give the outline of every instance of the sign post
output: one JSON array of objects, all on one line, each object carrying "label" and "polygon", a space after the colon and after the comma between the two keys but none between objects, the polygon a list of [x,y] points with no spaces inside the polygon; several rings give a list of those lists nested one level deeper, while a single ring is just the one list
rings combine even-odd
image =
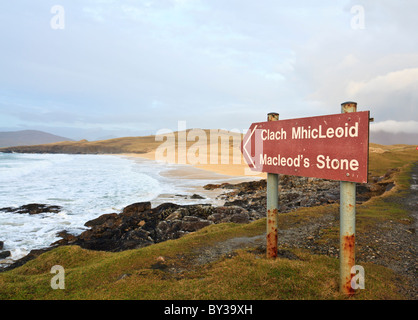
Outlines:
[{"label": "sign post", "polygon": [[[340,181],[340,252],[339,250],[340,258],[340,292],[347,295],[354,295],[354,290],[351,285],[351,281],[352,277],[351,270],[355,263],[355,243],[356,199],[356,183],[354,182]],[[357,108],[357,103],[353,102],[346,102],[341,104],[341,113],[349,113],[356,112]]]},{"label": "sign post", "polygon": [[[276,258],[278,253],[278,184],[279,178],[278,174],[274,173],[267,173],[267,258]],[[268,121],[278,121],[279,115],[278,113],[268,113]]]},{"label": "sign post", "polygon": [[357,104],[353,102],[346,102],[341,105],[341,113],[331,115],[285,120],[278,120],[279,115],[275,113],[269,114],[266,122],[253,123],[243,139],[241,149],[245,160],[250,168],[255,171],[267,173],[267,258],[277,258],[277,244],[278,184],[279,174],[319,178],[340,181],[340,292],[350,295],[354,293],[351,284],[352,275],[351,271],[355,261],[354,257],[355,241],[356,183],[368,183],[369,120],[370,116],[369,111],[357,112]]}]

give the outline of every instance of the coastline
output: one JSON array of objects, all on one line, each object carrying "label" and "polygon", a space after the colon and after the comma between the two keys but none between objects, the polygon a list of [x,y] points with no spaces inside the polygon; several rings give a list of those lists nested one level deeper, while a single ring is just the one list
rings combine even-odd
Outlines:
[{"label": "coastline", "polygon": [[[164,179],[167,183],[168,188],[153,199],[149,201],[152,208],[156,208],[161,205],[171,205],[183,207],[192,206],[205,206],[222,207],[225,203],[225,197],[218,197],[222,194],[229,193],[229,191],[221,188],[208,189],[204,187],[209,184],[219,185],[226,184],[235,184],[260,180],[263,177],[243,175],[245,166],[241,165],[200,165],[196,166],[189,164],[165,163],[155,160],[155,152],[150,152],[145,154],[131,153],[122,153],[118,154],[112,153],[101,153],[101,155],[109,155],[132,160],[139,166],[146,163],[146,167],[155,165],[156,170],[153,175],[158,175]],[[18,256],[13,252],[6,250],[5,255],[0,261],[3,270],[18,261],[25,261],[33,256],[45,250],[49,250],[54,247],[54,243],[50,243],[49,245],[41,248],[27,249],[29,252],[22,257]],[[64,227],[61,234],[71,234],[71,236],[77,236],[79,235],[68,233]],[[86,219],[86,223],[92,219]],[[6,252],[10,253],[7,258]],[[178,190],[175,186],[179,186]],[[39,206],[44,205],[40,203]]]},{"label": "coastline", "polygon": [[[202,196],[203,199],[195,198],[189,203],[205,203],[209,202],[214,205],[223,205],[224,201],[216,198],[226,191],[219,188],[210,190],[204,188],[204,185],[211,183],[221,184],[226,183],[236,184],[244,182],[258,181],[265,178],[265,174],[253,175],[245,175],[245,171],[246,165],[223,164],[215,165],[195,165],[187,164],[167,163],[167,168],[159,173],[161,176],[187,184],[186,188],[189,195],[195,195]],[[130,153],[118,154],[112,154],[134,160],[140,165],[142,161],[155,161],[155,152],[150,152],[143,154]],[[181,199],[183,203],[186,195],[179,195],[174,193],[172,194],[162,194],[157,198],[150,202],[154,205],[158,205],[167,202],[175,202]]]},{"label": "coastline", "polygon": [[[231,158],[228,164],[178,164],[174,162],[167,163],[173,165],[178,165],[178,170],[171,170],[167,175],[182,177],[185,177],[189,179],[229,179],[240,178],[246,181],[253,180],[266,179],[266,173],[255,174],[257,173],[248,174],[248,165],[242,162],[239,164],[232,164],[232,160]],[[138,158],[156,161],[155,156],[155,151],[144,153],[122,153],[116,155],[134,158]]]},{"label": "coastline", "polygon": [[[145,170],[150,170],[151,177],[158,180],[163,186],[162,190],[154,191],[154,197],[147,199],[133,199],[120,208],[132,203],[149,200],[153,208],[165,203],[174,203],[180,205],[187,205],[210,204],[216,206],[222,206],[226,201],[217,197],[225,191],[221,189],[207,190],[203,187],[207,184],[238,183],[246,181],[250,181],[255,179],[236,175],[224,175],[213,171],[205,170],[187,164],[166,164],[156,161],[148,154],[144,157],[134,154],[108,154],[102,153],[97,155],[112,155],[113,157],[129,159],[133,166],[142,166]],[[57,204],[63,208],[63,212],[55,215],[59,220],[62,214],[62,221],[66,222],[67,210],[65,203],[60,203],[61,199],[66,197],[57,195],[48,200],[35,198],[27,201],[27,203],[4,203],[0,208],[17,208],[34,203],[38,206],[53,204]],[[18,251],[7,242],[12,238],[3,233],[0,241],[6,241],[5,247],[0,249],[0,253],[4,251],[10,251],[10,257],[0,256],[0,263],[7,264],[19,257],[24,251]],[[123,176],[116,174],[118,180],[127,178],[132,180],[132,176]],[[141,185],[145,182],[136,178],[137,184]],[[82,222],[83,224],[92,219],[92,217],[88,217]],[[36,215],[28,219],[28,221],[37,220]],[[24,218],[28,215],[16,215],[16,217]],[[142,169],[136,169],[135,173],[144,171]],[[115,206],[114,212],[118,212],[119,208]],[[34,248],[24,248],[28,252]],[[98,211],[97,216],[104,214]],[[66,229],[66,225],[62,225],[63,230]],[[74,216],[71,212],[69,217]]]},{"label": "coastline", "polygon": [[[125,153],[122,154],[102,153],[98,155],[111,155],[115,157],[128,159],[133,162],[134,167],[144,165],[145,168],[156,168],[152,176],[161,181],[164,187],[160,192],[155,193],[155,197],[149,199],[153,208],[165,203],[173,203],[179,205],[204,205],[223,206],[226,200],[218,196],[226,191],[220,188],[207,190],[203,187],[208,184],[217,184],[230,183],[232,184],[252,181],[261,179],[257,177],[238,175],[232,165],[219,165],[219,167],[223,167],[222,170],[207,170],[188,164],[163,163],[154,159],[154,152],[145,154]],[[3,207],[18,207],[27,205],[31,203],[42,205],[50,203],[45,200],[32,200],[27,203],[23,203],[18,205],[12,204],[4,204]],[[20,251],[16,253],[14,248],[11,252],[13,259],[21,254]],[[137,199],[133,200],[126,204],[137,202],[146,200]],[[10,237],[4,236],[0,239],[2,241],[9,240]],[[219,171],[230,173],[229,175],[220,173]],[[10,250],[6,243],[5,250]],[[64,211],[63,216],[65,216],[65,205],[63,205]],[[92,218],[88,218],[82,223],[86,222]],[[61,195],[54,198],[61,198]],[[4,263],[5,259],[0,259]],[[138,181],[140,185],[143,182]],[[116,208],[114,212],[118,212]],[[161,179],[157,178],[158,175]]]},{"label": "coastline", "polygon": [[[264,217],[266,210],[265,180],[236,186],[214,186],[220,191],[227,192],[222,198],[226,200],[224,206],[214,206],[202,204],[192,205],[179,205],[167,203],[157,207],[149,202],[134,203],[125,207],[121,213],[104,214],[85,223],[90,229],[77,236],[70,234],[63,230],[60,235],[62,239],[43,249],[33,250],[26,256],[0,269],[0,273],[18,267],[48,251],[61,246],[75,245],[87,250],[116,252],[140,248],[169,240],[177,239],[186,234],[195,232],[204,227],[214,224],[227,222],[246,224]],[[280,180],[282,201],[281,214],[297,210],[296,214],[285,215],[286,223],[281,230],[280,239],[281,252],[296,249],[308,250],[311,254],[327,256],[338,259],[338,243],[332,232],[338,225],[338,204],[339,186],[338,182],[290,176]],[[407,283],[415,284],[412,258],[416,254],[410,246],[414,232],[410,225],[404,223],[410,219],[389,216],[384,218],[382,227],[371,230],[360,223],[359,234],[358,258],[360,263],[364,262],[380,264],[409,279]],[[384,175],[373,176],[369,184],[361,186],[356,192],[359,206],[376,196],[365,209],[370,210],[370,205],[380,216],[381,208],[377,202],[382,201],[394,207],[399,205],[398,200],[411,206],[416,198],[416,181],[410,184],[411,195],[406,200],[403,196],[398,199],[393,195],[388,197],[390,190],[396,191],[395,185],[396,177],[402,169],[389,169]],[[170,165],[164,174],[186,180],[190,177],[201,178],[193,180],[197,183],[203,182],[209,177],[222,179],[232,177],[204,171],[189,165]],[[251,237],[238,241],[245,247],[250,246],[259,250],[265,251],[263,235],[259,235],[254,243]],[[232,252],[233,248],[226,253],[217,245],[206,250],[209,254],[201,255],[200,260],[207,262],[207,257],[217,257]],[[413,300],[416,296],[416,288],[402,287],[402,291]],[[416,177],[416,164],[412,173],[412,178]],[[399,249],[409,246],[410,250],[406,251]],[[319,213],[315,217],[305,213]],[[387,243],[384,241],[388,236],[391,241]],[[251,178],[239,176],[233,179]],[[221,243],[222,249],[229,244]],[[378,244],[379,251],[373,250]],[[307,211],[301,207],[312,208]],[[407,210],[413,212],[414,206]],[[291,223],[291,216],[296,218]],[[394,256],[398,259],[386,258]],[[232,193],[226,191],[233,189]]]}]

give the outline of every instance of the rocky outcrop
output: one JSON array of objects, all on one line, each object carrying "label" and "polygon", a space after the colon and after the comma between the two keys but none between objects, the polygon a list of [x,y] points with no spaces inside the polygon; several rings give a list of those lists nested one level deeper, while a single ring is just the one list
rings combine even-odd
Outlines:
[{"label": "rocky outcrop", "polygon": [[9,251],[1,251],[0,254],[0,259],[4,259],[10,256],[11,254],[11,252]]},{"label": "rocky outcrop", "polygon": [[0,211],[7,212],[11,212],[21,214],[28,214],[32,215],[42,213],[47,213],[49,212],[56,213],[60,212],[62,208],[59,206],[33,203],[31,204],[23,205],[19,207],[15,208],[11,207],[0,208]]},{"label": "rocky outcrop", "polygon": [[[176,239],[184,235],[210,225],[224,222],[247,223],[262,218],[266,216],[266,180],[255,181],[236,184],[225,183],[218,185],[210,184],[203,188],[210,190],[220,188],[226,190],[219,197],[225,201],[223,206],[214,206],[209,204],[181,205],[170,203],[164,203],[152,209],[150,202],[141,202],[132,204],[126,207],[119,213],[104,214],[95,219],[86,222],[85,226],[91,228],[78,235],[72,235],[64,230],[58,234],[62,239],[42,250],[32,250],[29,255],[18,261],[7,269],[18,266],[46,251],[61,245],[77,245],[86,249],[108,251],[114,252],[143,247],[171,239]],[[281,176],[279,180],[279,214],[290,211],[300,207],[307,207],[339,202],[339,182],[310,178],[285,176]],[[357,184],[357,202],[363,202],[390,189],[393,184],[390,179],[391,172],[383,177],[373,178],[371,184]],[[34,214],[44,212],[58,212],[61,207],[36,204],[30,204],[16,208],[4,208],[0,210],[13,212]],[[201,196],[193,195],[198,200]]]},{"label": "rocky outcrop", "polygon": [[22,258],[17,260],[13,263],[1,269],[0,267],[0,272],[2,272],[10,270],[19,267],[23,265],[29,261],[34,259],[41,255],[42,254],[51,250],[55,248],[57,246],[50,246],[50,247],[39,249],[34,249],[30,251],[27,255]]},{"label": "rocky outcrop", "polygon": [[[266,213],[266,180],[261,180],[237,184],[207,185],[206,189],[224,188],[227,192],[220,196],[226,201],[223,206],[213,206],[208,204],[186,205],[179,205],[171,203],[165,203],[153,209],[150,202],[135,203],[124,208],[121,213],[105,214],[95,219],[86,222],[85,226],[91,228],[76,236],[63,232],[59,234],[64,238],[53,245],[75,244],[87,249],[110,251],[119,251],[143,247],[152,244],[172,239],[176,239],[188,233],[196,231],[208,225],[227,222],[246,223],[265,217]],[[279,213],[287,212],[300,207],[308,207],[332,203],[339,201],[339,182],[308,178],[284,176],[280,178],[279,193]],[[387,187],[371,184],[359,186],[357,190],[359,202],[369,199],[373,195],[383,193]]]},{"label": "rocky outcrop", "polygon": [[91,228],[76,236],[63,232],[58,235],[64,238],[52,245],[65,245],[72,244],[80,246],[87,249],[109,251],[119,251],[143,247],[155,243],[178,238],[185,234],[196,231],[211,224],[225,222],[248,223],[250,219],[247,210],[240,207],[229,206],[227,207],[215,207],[211,205],[200,204],[198,205],[179,205],[171,203],[165,203],[155,208],[151,208],[150,202],[140,202],[128,206],[123,209],[121,213],[104,214],[97,218],[86,222],[84,225]]},{"label": "rocky outcrop", "polygon": [[[301,207],[309,207],[329,204],[339,202],[340,192],[340,185],[338,181],[334,181],[311,178],[282,175],[279,180],[279,213],[283,213],[291,211]],[[261,181],[245,182],[238,184],[231,184],[225,183],[218,185],[211,184],[203,187],[209,191],[218,188],[225,189],[225,193],[219,197],[225,201],[224,206],[238,206],[247,210],[251,221],[252,220],[265,216],[266,208],[266,189],[267,185],[266,180],[259,180]],[[390,177],[391,173],[389,173],[382,178],[372,178],[372,182],[367,184],[357,184],[357,192],[356,199],[358,203],[366,201],[372,197],[382,194],[394,185],[390,182],[386,182],[386,179]]]},{"label": "rocky outcrop", "polygon": [[2,241],[0,241],[0,259],[4,259],[10,256],[11,254],[11,252],[9,251],[2,251],[4,246],[4,242]]}]

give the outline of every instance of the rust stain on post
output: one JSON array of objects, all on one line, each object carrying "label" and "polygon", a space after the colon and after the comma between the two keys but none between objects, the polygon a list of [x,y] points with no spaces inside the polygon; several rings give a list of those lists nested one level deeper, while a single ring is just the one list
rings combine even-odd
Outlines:
[{"label": "rust stain on post", "polygon": [[349,101],[350,102],[345,102],[341,104],[341,113],[345,113],[356,112],[357,110],[357,104],[358,103]]},{"label": "rust stain on post", "polygon": [[355,294],[355,290],[352,288],[351,283],[352,278],[355,274],[351,274],[351,269],[355,264],[355,236],[353,233],[352,235],[344,236],[343,239],[342,247],[344,251],[344,255],[345,260],[344,262],[346,270],[347,270],[345,279],[342,279],[343,286],[342,291],[346,294],[351,296]]},{"label": "rust stain on post", "polygon": [[353,233],[352,235],[344,236],[343,239],[343,249],[347,254],[347,259],[349,262],[354,262],[354,250],[353,250],[355,246],[355,236]]},{"label": "rust stain on post", "polygon": [[278,249],[277,245],[278,241],[278,233],[277,220],[278,210],[276,209],[272,209],[267,211],[267,216],[268,214],[267,221],[267,257],[270,258],[276,258],[277,256]]},{"label": "rust stain on post", "polygon": [[267,119],[267,121],[278,121],[279,117],[279,114],[277,113],[269,113]]}]

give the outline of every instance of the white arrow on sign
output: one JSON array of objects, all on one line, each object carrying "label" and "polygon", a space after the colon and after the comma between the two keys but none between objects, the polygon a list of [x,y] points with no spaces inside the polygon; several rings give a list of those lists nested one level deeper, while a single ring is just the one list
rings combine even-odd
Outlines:
[{"label": "white arrow on sign", "polygon": [[247,140],[244,144],[243,146],[243,150],[244,150],[251,162],[254,168],[255,166],[255,164],[253,160],[252,159],[252,158],[248,152],[248,149],[247,151],[246,146],[251,139],[251,138],[255,131],[257,127],[257,126],[256,124],[252,131]]}]

